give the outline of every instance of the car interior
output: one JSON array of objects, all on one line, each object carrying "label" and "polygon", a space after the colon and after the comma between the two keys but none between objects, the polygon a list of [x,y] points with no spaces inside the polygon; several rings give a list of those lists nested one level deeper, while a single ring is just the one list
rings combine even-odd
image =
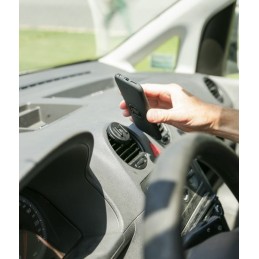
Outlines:
[{"label": "car interior", "polygon": [[[191,258],[239,258],[239,224],[238,220],[239,178],[239,168],[238,143],[203,133],[187,133],[165,123],[157,125],[161,136],[157,139],[138,128],[134,122],[123,116],[119,106],[122,96],[115,79],[115,74],[120,74],[124,79],[141,84],[147,83],[162,84],[176,83],[206,102],[239,109],[238,78],[226,77],[226,71],[233,68],[233,60],[228,59],[231,46],[230,33],[234,25],[236,1],[230,0],[214,1],[210,4],[203,0],[192,1],[182,0],[175,3],[111,51],[96,60],[63,65],[19,75],[19,83],[19,258],[120,258]],[[135,65],[160,45],[175,35],[181,39],[174,72],[135,71]]]}]

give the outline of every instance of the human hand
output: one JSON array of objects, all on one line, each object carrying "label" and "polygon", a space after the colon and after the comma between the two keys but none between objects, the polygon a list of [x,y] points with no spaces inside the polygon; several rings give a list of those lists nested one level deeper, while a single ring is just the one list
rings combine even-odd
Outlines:
[{"label": "human hand", "polygon": [[[206,132],[213,128],[219,117],[221,109],[216,105],[206,103],[191,94],[178,85],[174,84],[143,84],[142,87],[149,103],[150,108],[147,114],[147,120],[152,123],[167,123],[187,132],[196,131],[201,131]],[[120,107],[123,111],[123,115],[127,117],[131,115],[130,114],[128,109],[124,100],[120,103]]]}]

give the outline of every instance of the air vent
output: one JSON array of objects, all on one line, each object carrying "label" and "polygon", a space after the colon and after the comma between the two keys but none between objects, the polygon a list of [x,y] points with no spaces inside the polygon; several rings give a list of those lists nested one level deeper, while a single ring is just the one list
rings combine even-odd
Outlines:
[{"label": "air vent", "polygon": [[111,123],[107,129],[108,140],[109,140],[111,146],[117,154],[124,162],[133,167],[139,169],[143,169],[145,168],[147,164],[147,160],[146,153],[142,151],[142,148],[130,133],[127,129],[127,128],[118,123],[114,122],[112,123]]},{"label": "air vent", "polygon": [[211,78],[206,77],[205,76],[204,81],[209,90],[212,94],[219,102],[223,103],[223,99],[224,101],[222,94],[220,92],[219,88],[215,83],[215,82],[210,79]]}]

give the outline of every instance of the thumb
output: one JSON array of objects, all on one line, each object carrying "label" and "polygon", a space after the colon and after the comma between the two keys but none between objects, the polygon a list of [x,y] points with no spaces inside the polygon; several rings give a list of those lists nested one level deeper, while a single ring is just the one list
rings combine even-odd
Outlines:
[{"label": "thumb", "polygon": [[167,121],[171,120],[171,110],[163,109],[149,109],[146,116],[148,121],[152,123],[158,123],[169,122]]}]

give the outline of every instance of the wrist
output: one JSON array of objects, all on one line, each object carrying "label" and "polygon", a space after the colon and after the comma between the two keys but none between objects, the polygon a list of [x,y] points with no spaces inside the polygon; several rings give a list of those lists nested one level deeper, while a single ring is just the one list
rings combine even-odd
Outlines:
[{"label": "wrist", "polygon": [[207,108],[210,112],[210,122],[209,133],[213,133],[218,131],[220,129],[221,125],[220,118],[222,113],[223,107],[216,105],[210,104],[208,108]]},{"label": "wrist", "polygon": [[211,119],[211,125],[208,132],[214,135],[232,140],[236,142],[240,141],[239,140],[239,114],[238,110],[233,109],[215,105],[211,105],[214,106],[210,108],[212,112]]}]

